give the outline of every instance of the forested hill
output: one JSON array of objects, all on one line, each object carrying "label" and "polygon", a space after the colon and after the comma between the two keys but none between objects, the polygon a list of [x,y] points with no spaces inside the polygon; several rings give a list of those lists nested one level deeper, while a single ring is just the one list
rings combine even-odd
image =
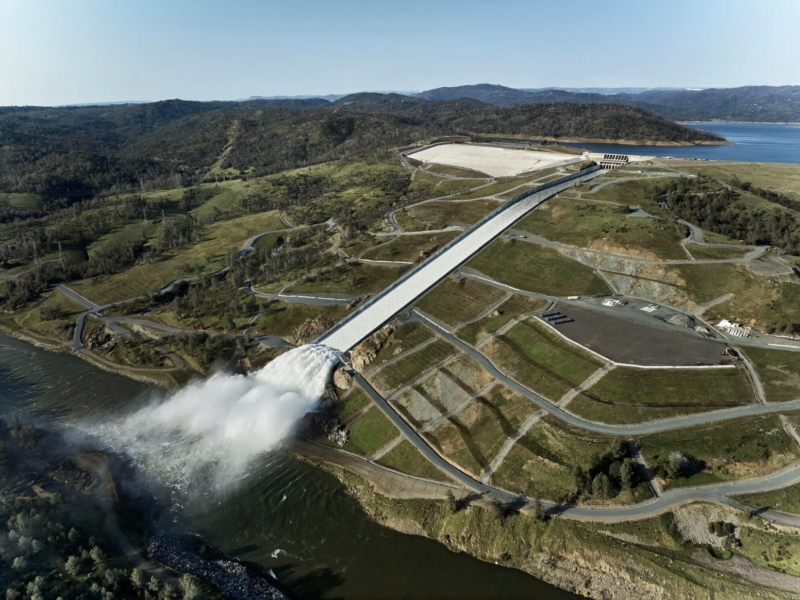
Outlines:
[{"label": "forested hill", "polygon": [[462,86],[437,88],[416,94],[417,98],[439,101],[451,101],[468,98],[499,106],[560,102],[587,103],[618,103],[638,106],[671,119],[682,120],[712,120],[778,122],[800,122],[800,86],[748,86],[736,88],[693,90],[649,90],[638,93],[624,93],[609,95],[594,93],[584,93],[553,89],[532,92],[491,84],[479,84]]},{"label": "forested hill", "polygon": [[[652,140],[660,142],[704,142],[718,140],[714,135],[690,129],[638,108],[616,104],[587,105],[555,103],[500,108],[473,100],[438,102],[395,94],[354,94],[331,103],[321,100],[257,100],[241,102],[192,102],[173,100],[148,104],[64,108],[0,108],[0,193],[33,193],[47,202],[66,204],[102,193],[191,184],[203,179],[219,159],[222,166],[261,175],[329,160],[364,156],[399,145],[445,134],[519,134],[530,137]],[[0,207],[7,219],[15,215],[14,209]]]}]

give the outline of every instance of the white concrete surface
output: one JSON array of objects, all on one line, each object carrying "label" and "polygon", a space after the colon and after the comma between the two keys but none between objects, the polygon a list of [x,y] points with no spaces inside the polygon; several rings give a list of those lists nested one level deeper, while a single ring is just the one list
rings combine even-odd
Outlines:
[{"label": "white concrete surface", "polygon": [[431,147],[409,155],[412,158],[427,163],[433,163],[476,170],[495,177],[513,176],[527,172],[575,162],[576,156],[547,152],[486,146],[470,144],[444,144]]},{"label": "white concrete surface", "polygon": [[433,256],[417,270],[410,273],[387,292],[352,316],[325,336],[316,341],[345,353],[421,296],[442,279],[478,252],[492,240],[531,210],[550,197],[567,188],[602,173],[596,172],[561,184],[532,195],[510,206],[491,219],[462,235],[446,250]]}]

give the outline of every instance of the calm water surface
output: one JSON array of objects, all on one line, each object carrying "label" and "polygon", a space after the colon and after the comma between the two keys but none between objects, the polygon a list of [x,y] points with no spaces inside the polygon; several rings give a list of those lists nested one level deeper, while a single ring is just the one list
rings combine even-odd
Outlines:
[{"label": "calm water surface", "polygon": [[[338,481],[329,474],[280,453],[265,457],[241,488],[222,500],[203,498],[181,509],[177,518],[228,553],[272,569],[294,598],[381,599],[500,599],[563,600],[577,598],[518,571],[491,565],[462,554],[452,553],[439,543],[416,536],[404,535],[372,523],[354,500],[344,493]],[[95,369],[76,357],[48,353],[0,334],[0,411],[6,415],[19,410],[22,417],[48,427],[71,428],[87,421],[112,419],[153,400],[165,392]]]},{"label": "calm water surface", "polygon": [[566,144],[595,152],[645,155],[664,157],[696,158],[700,159],[755,162],[789,163],[800,164],[800,125],[745,123],[687,123],[688,126],[713,132],[735,144],[731,146],[701,146],[669,147],[611,144]]}]

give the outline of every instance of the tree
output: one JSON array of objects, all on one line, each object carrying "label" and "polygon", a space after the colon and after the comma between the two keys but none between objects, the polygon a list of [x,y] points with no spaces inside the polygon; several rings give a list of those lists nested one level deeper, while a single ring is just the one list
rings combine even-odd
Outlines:
[{"label": "tree", "polygon": [[180,586],[183,591],[184,600],[192,600],[198,597],[201,593],[201,589],[199,583],[195,577],[190,574],[184,574],[179,581]]},{"label": "tree", "polygon": [[74,577],[79,573],[80,569],[80,559],[76,556],[69,556],[65,564],[65,569],[68,574]]},{"label": "tree", "polygon": [[138,590],[143,589],[145,582],[144,575],[142,570],[138,568],[134,568],[131,574],[131,581],[134,588]]},{"label": "tree", "polygon": [[636,484],[636,472],[634,464],[626,461],[622,465],[620,472],[620,479],[623,490],[631,490]]},{"label": "tree", "polygon": [[533,518],[538,521],[543,521],[547,519],[547,514],[540,500],[537,496],[532,499],[531,507],[530,511]]},{"label": "tree", "polygon": [[609,477],[604,473],[599,473],[594,478],[592,482],[592,494],[602,498],[608,498],[612,496],[612,486]]}]

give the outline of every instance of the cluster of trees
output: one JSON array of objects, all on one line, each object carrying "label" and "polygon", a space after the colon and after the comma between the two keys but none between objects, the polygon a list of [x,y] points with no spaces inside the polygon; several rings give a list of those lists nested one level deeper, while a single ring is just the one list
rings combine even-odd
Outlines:
[{"label": "cluster of trees", "polygon": [[654,187],[652,193],[654,200],[663,202],[673,214],[704,229],[743,241],[748,244],[769,245],[782,248],[791,254],[800,254],[800,229],[797,215],[792,211],[778,209],[772,210],[755,206],[740,201],[740,193],[735,190],[707,177],[700,176],[696,178],[679,178],[667,184]]},{"label": "cluster of trees", "polygon": [[734,174],[729,181],[731,185],[745,191],[753,194],[774,203],[785,207],[795,211],[800,212],[800,201],[786,195],[775,192],[771,190],[760,188],[746,181],[742,181]]},{"label": "cluster of trees", "polygon": [[569,500],[574,501],[581,496],[590,496],[602,499],[609,499],[614,497],[624,490],[632,490],[641,482],[641,476],[631,455],[631,442],[621,440],[616,443],[605,453],[594,458],[590,467],[584,470],[580,465],[575,465],[572,470],[575,487],[575,497]]},{"label": "cluster of trees", "polygon": [[148,600],[188,600],[208,594],[208,586],[191,575],[165,571],[157,567],[134,568],[126,556],[118,554],[116,541],[106,537],[105,514],[89,495],[65,486],[52,490],[53,482],[83,476],[82,472],[64,472],[63,456],[51,457],[42,447],[51,445],[40,441],[44,435],[34,427],[20,424],[16,420],[9,426],[0,420],[0,473],[2,477],[4,502],[0,502],[0,584],[5,590],[5,600],[29,600],[93,598],[108,600],[134,598]]},{"label": "cluster of trees", "polygon": [[677,451],[673,451],[653,469],[653,474],[664,479],[673,479],[688,478],[700,472],[705,469],[706,465],[705,461],[688,454]]},{"label": "cluster of trees", "polygon": [[218,318],[223,329],[230,331],[236,330],[235,319],[251,318],[258,312],[258,304],[253,296],[241,293],[233,275],[221,279],[205,278],[188,288],[184,294],[179,296],[167,305],[167,309],[191,323],[202,328],[203,320],[210,315]]}]

